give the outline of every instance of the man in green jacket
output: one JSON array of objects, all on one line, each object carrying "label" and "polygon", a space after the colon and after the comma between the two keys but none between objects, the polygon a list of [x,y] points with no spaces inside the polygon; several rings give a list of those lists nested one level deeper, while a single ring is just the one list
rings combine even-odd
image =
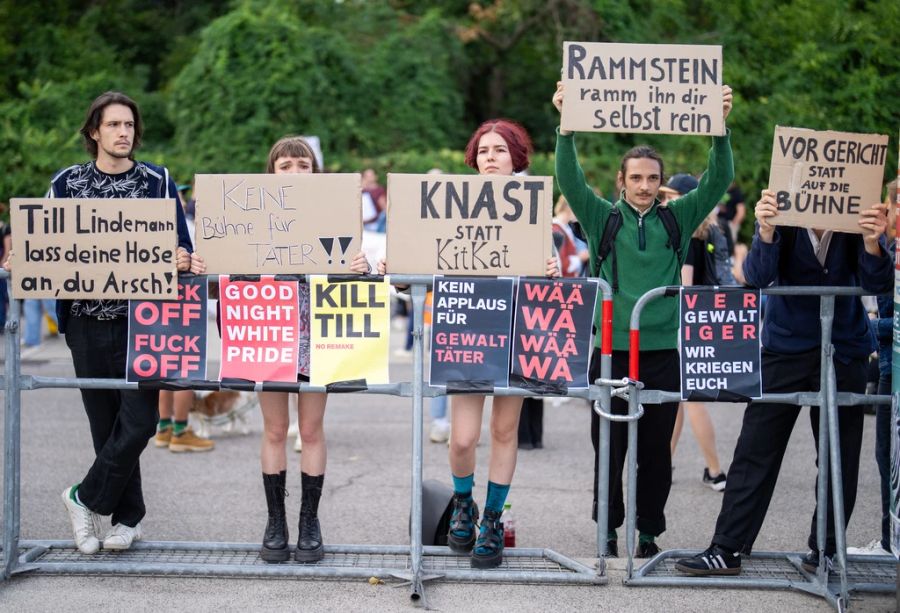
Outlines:
[{"label": "man in green jacket", "polygon": [[[591,271],[614,286],[612,378],[628,377],[629,322],[635,302],[651,288],[681,284],[681,268],[693,231],[718,203],[733,180],[734,170],[729,136],[714,137],[707,168],[697,188],[667,205],[680,231],[680,246],[669,246],[669,234],[658,213],[658,191],[664,180],[664,161],[652,147],[638,146],[625,153],[617,177],[623,188],[615,204],[596,195],[588,184],[577,159],[573,133],[559,129],[556,150],[556,173],[559,186],[580,223],[589,244]],[[664,510],[671,486],[671,464],[670,443],[676,417],[678,402],[644,406],[645,412],[638,427],[638,454],[637,527],[640,535],[636,557],[651,557],[659,551],[654,539],[666,530]],[[678,301],[667,298],[651,302],[642,311],[640,335],[639,378],[647,388],[674,392],[680,389],[679,360],[677,349]],[[627,423],[611,423],[608,556],[618,555],[616,530],[624,521],[622,474],[627,448]],[[614,239],[611,255],[598,263],[598,248],[603,231],[614,207],[620,213],[622,224]],[[594,516],[596,520],[597,499],[596,480],[599,428],[599,418],[593,411],[591,433],[595,453]],[[591,368],[591,380],[599,378],[599,351],[601,340],[598,333]],[[726,120],[732,105],[732,88],[723,86],[723,114]],[[613,399],[612,412],[626,415],[628,406],[622,399]],[[552,101],[561,112],[564,91],[560,82]],[[600,310],[595,315],[596,330],[601,331]]]}]

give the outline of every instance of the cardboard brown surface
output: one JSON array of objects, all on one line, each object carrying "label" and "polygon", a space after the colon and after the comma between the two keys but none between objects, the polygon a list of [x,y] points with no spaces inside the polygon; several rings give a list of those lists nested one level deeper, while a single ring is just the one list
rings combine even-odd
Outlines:
[{"label": "cardboard brown surface", "polygon": [[388,174],[387,243],[387,272],[395,274],[428,274],[481,276],[510,275],[544,276],[546,270],[546,259],[552,255],[551,223],[552,205],[552,178],[485,175],[428,175]]},{"label": "cardboard brown surface", "polygon": [[720,46],[565,42],[563,53],[563,80],[565,90],[560,127],[568,131],[724,135],[722,87],[722,50]]},{"label": "cardboard brown surface", "polygon": [[882,182],[888,142],[888,136],[830,131],[817,131],[800,128],[776,126],[768,188],[776,193],[779,213],[774,219],[775,224],[856,233],[862,233],[857,224],[860,212],[881,201]]},{"label": "cardboard brown surface", "polygon": [[196,175],[194,193],[196,202],[195,237],[197,254],[204,258],[210,273],[239,274],[273,274],[350,273],[351,259],[361,250],[361,182],[359,174],[233,174],[229,175]]},{"label": "cardboard brown surface", "polygon": [[174,299],[177,294],[176,259],[177,237],[176,214],[172,199],[15,199],[11,200],[12,249],[11,266],[13,271],[12,294],[14,298],[164,299]]}]

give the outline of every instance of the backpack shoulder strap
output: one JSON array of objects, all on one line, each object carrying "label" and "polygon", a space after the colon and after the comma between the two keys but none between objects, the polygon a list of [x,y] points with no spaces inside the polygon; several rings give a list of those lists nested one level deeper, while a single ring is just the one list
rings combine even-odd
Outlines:
[{"label": "backpack shoulder strap", "polygon": [[613,207],[602,232],[597,251],[598,257],[598,265],[604,261],[612,250],[616,236],[623,223],[622,215],[618,208]]},{"label": "backpack shoulder strap", "polygon": [[678,258],[679,263],[683,262],[681,243],[681,233],[673,212],[667,206],[657,206],[657,213],[666,230],[668,237],[667,246],[674,250]]},{"label": "backpack shoulder strap", "polygon": [[622,214],[617,207],[613,206],[608,217],[599,241],[597,251],[597,255],[592,271],[592,275],[596,277],[600,277],[600,266],[612,252],[612,288],[614,293],[618,293],[618,279],[617,262],[614,243],[617,234],[623,224]]}]

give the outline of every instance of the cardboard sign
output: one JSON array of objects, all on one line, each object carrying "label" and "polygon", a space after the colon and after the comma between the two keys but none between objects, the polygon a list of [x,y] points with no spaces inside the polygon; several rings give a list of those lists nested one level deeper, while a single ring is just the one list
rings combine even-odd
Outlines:
[{"label": "cardboard sign", "polygon": [[532,279],[520,278],[516,297],[512,373],[542,383],[560,384],[569,389],[588,388],[588,372],[591,353],[593,316],[598,290],[597,279]]},{"label": "cardboard sign", "polygon": [[432,333],[432,349],[430,359],[430,386],[495,387],[508,388],[510,356],[510,335],[512,316],[513,279],[444,278],[435,276]]},{"label": "cardboard sign", "polygon": [[779,213],[775,220],[776,224],[854,233],[862,233],[858,225],[859,213],[880,201],[882,180],[887,151],[888,136],[814,130],[776,126],[768,188],[776,193]]},{"label": "cardboard sign", "polygon": [[552,255],[551,221],[552,203],[552,178],[484,175],[416,175],[388,174],[387,243],[387,265],[389,273],[426,274],[447,274],[472,276],[521,275],[545,275],[546,260]]},{"label": "cardboard sign", "polygon": [[682,287],[680,298],[681,326],[680,335],[682,400],[732,401],[744,398],[760,398],[761,392],[759,322],[759,290],[754,290],[693,287]]},{"label": "cardboard sign", "polygon": [[361,199],[360,174],[242,174],[238,175],[196,175],[194,192],[196,201],[196,251],[204,258],[210,273],[253,274],[269,274],[350,273],[350,263],[361,248]]},{"label": "cardboard sign", "polygon": [[723,112],[722,50],[720,46],[564,42],[563,79],[565,89],[560,127],[569,131],[602,132],[721,135],[725,134]]},{"label": "cardboard sign", "polygon": [[296,382],[298,359],[298,294],[296,281],[277,281],[272,277],[264,277],[257,281],[233,281],[223,274],[219,279],[219,299],[221,307],[221,380],[232,378],[261,382],[265,381]]},{"label": "cardboard sign", "polygon": [[205,278],[186,278],[178,281],[178,301],[141,301],[133,300],[129,302],[128,343],[126,381],[131,382],[154,380],[202,380],[206,379],[207,347],[207,283]]},{"label": "cardboard sign", "polygon": [[369,384],[389,383],[390,284],[386,281],[372,282],[332,282],[323,276],[314,276],[311,280],[311,375],[310,382],[314,385],[327,385],[334,382],[364,380]]},{"label": "cardboard sign", "polygon": [[12,290],[14,298],[99,299],[173,299],[177,291],[176,268],[177,229],[175,205],[171,199],[15,199],[11,199],[12,250]]}]

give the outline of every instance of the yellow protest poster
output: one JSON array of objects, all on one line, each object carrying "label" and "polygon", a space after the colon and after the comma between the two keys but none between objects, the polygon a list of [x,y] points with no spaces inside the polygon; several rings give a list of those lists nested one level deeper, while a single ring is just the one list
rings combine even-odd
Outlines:
[{"label": "yellow protest poster", "polygon": [[326,275],[311,276],[310,369],[312,385],[327,385],[334,382],[365,380],[367,384],[388,383],[390,312],[389,284],[387,280],[375,282],[330,280]]}]

